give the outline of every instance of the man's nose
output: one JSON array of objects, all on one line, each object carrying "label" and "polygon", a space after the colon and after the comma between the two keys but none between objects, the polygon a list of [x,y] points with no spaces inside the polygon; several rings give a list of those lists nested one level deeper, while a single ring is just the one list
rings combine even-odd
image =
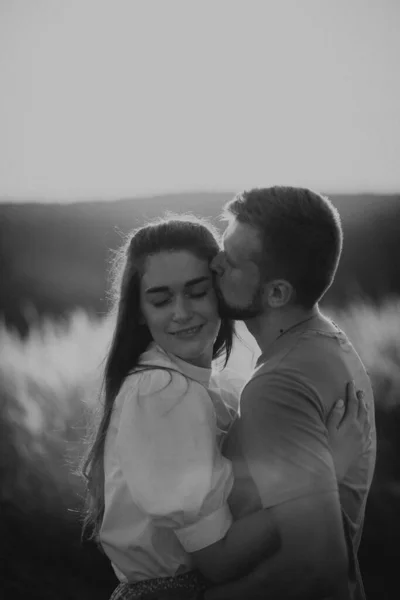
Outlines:
[{"label": "man's nose", "polygon": [[224,270],[221,258],[221,253],[220,253],[211,261],[210,268],[216,275],[220,276],[223,274]]}]

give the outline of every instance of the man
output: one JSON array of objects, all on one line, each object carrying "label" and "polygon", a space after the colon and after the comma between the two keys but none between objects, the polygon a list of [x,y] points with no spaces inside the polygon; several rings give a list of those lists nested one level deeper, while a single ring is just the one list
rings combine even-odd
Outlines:
[{"label": "man", "polygon": [[[242,391],[240,415],[228,437],[224,452],[233,461],[236,482],[231,497],[231,505],[237,517],[262,506],[273,520],[280,536],[280,549],[246,578],[206,592],[206,599],[233,598],[365,598],[357,560],[366,503],[375,465],[376,443],[373,396],[369,379],[360,359],[344,333],[319,311],[318,304],[334,279],[342,248],[342,232],[339,214],[328,199],[307,189],[287,187],[273,187],[253,190],[237,195],[224,209],[228,225],[224,235],[224,250],[212,266],[217,275],[218,286],[228,313],[234,319],[243,320],[260,347],[261,353],[254,373]],[[357,387],[364,390],[371,431],[369,438],[360,445],[359,457],[337,481],[325,426],[327,416],[348,380],[354,380]]]}]

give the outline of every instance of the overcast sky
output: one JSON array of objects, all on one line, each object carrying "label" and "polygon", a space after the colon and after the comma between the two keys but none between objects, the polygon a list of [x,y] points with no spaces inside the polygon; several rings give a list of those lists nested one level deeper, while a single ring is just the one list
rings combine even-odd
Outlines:
[{"label": "overcast sky", "polygon": [[237,190],[244,187],[280,183],[305,185],[324,191],[400,191],[400,2],[396,0],[198,0],[0,0],[0,198],[9,199],[71,200],[81,198],[109,198],[181,190]]}]

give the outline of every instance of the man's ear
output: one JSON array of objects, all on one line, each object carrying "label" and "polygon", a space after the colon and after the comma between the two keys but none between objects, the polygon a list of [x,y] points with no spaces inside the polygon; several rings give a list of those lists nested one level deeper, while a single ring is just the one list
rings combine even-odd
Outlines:
[{"label": "man's ear", "polygon": [[291,283],[286,280],[281,279],[279,280],[274,280],[266,284],[264,290],[264,300],[270,308],[281,308],[287,305],[294,297],[294,289]]}]

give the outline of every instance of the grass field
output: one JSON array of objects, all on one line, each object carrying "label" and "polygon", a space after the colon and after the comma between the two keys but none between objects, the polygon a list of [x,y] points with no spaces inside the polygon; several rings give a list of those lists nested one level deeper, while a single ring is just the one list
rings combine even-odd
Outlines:
[{"label": "grass field", "polygon": [[[87,409],[97,400],[102,364],[111,332],[111,323],[93,318],[85,312],[77,311],[61,321],[46,321],[32,325],[29,336],[22,340],[18,334],[0,324],[0,475],[1,479],[0,508],[1,561],[5,561],[4,600],[21,598],[106,600],[116,582],[107,561],[93,545],[80,543],[79,510],[82,504],[82,484],[72,471],[82,450],[82,439]],[[335,313],[327,311],[348,334],[370,373],[376,397],[378,442],[378,457],[376,473],[368,507],[363,544],[360,553],[369,598],[386,598],[380,584],[396,569],[400,555],[400,465],[400,300],[393,299],[378,307],[361,304],[350,306],[344,311]],[[257,349],[244,329],[239,330],[246,343],[236,345],[230,364],[235,370],[249,373],[257,355]]]}]

